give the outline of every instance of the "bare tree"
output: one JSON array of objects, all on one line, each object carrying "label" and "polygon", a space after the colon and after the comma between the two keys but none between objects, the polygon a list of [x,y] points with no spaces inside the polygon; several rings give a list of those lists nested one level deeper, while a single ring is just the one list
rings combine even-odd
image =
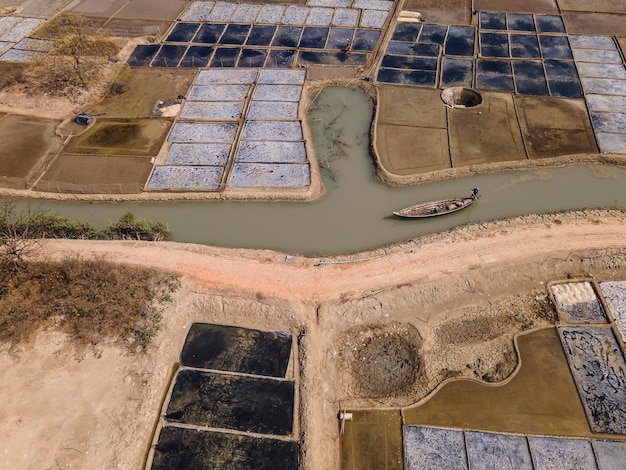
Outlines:
[{"label": "bare tree", "polygon": [[46,92],[59,94],[66,93],[68,88],[87,89],[98,80],[100,69],[119,51],[119,47],[113,42],[109,33],[101,29],[97,25],[87,22],[81,15],[69,15],[60,17],[52,22],[37,33],[38,37],[52,41],[54,45],[50,52],[34,64],[28,75],[31,85]]},{"label": "bare tree", "polygon": [[0,287],[3,287],[8,279],[21,269],[26,269],[26,260],[40,250],[41,246],[41,241],[33,231],[33,222],[41,215],[41,211],[29,207],[23,211],[18,211],[16,202],[10,201],[0,201]]}]

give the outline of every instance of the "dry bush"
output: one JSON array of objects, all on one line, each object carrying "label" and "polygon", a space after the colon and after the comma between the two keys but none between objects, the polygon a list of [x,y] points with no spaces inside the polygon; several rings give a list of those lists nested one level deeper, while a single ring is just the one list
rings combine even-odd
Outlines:
[{"label": "dry bush", "polygon": [[38,329],[53,327],[65,332],[79,348],[100,343],[104,341],[124,346],[131,352],[146,350],[156,334],[162,318],[162,304],[172,299],[171,295],[178,286],[177,276],[162,273],[156,270],[112,263],[102,259],[88,261],[69,257],[60,262],[29,262],[25,269],[16,272],[0,299],[0,342],[13,346],[30,338]]}]

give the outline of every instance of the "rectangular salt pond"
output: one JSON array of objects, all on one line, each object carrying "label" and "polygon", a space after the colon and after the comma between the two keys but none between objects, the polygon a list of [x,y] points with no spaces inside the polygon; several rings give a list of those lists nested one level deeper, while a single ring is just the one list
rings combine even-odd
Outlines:
[{"label": "rectangular salt pond", "polygon": [[472,468],[492,469],[533,470],[533,465],[528,446],[526,436],[498,434],[482,432],[468,431],[466,437],[469,458]]},{"label": "rectangular salt pond", "polygon": [[313,7],[310,11],[305,23],[305,24],[310,25],[321,25],[326,26],[330,25],[334,12],[333,8]]},{"label": "rectangular salt pond", "polygon": [[468,470],[464,435],[462,431],[434,428],[411,426],[405,426],[404,435],[406,454],[406,470],[443,469]]},{"label": "rectangular salt pond", "polygon": [[201,70],[196,77],[194,84],[199,85],[226,84],[251,84],[255,82],[257,78],[257,72],[252,70]]},{"label": "rectangular salt pond", "polygon": [[626,434],[626,372],[626,365],[623,355],[611,329],[598,327],[557,327],[570,368],[585,409],[591,430],[596,433],[619,434]]},{"label": "rectangular salt pond", "polygon": [[171,32],[168,36],[166,40],[169,42],[189,42],[195,35],[200,26],[200,23],[182,23],[182,22],[175,25]]},{"label": "rectangular salt pond", "polygon": [[514,61],[513,66],[516,90],[518,94],[540,95],[544,96],[549,95],[549,91],[541,62],[537,61]]},{"label": "rectangular salt pond", "polygon": [[292,335],[288,333],[267,331],[230,326],[202,323],[192,323],[180,355],[180,363],[185,366],[197,368],[226,371],[273,377],[285,377],[291,354],[292,342]]},{"label": "rectangular salt pond", "polygon": [[173,142],[190,143],[232,143],[236,135],[238,125],[233,123],[198,123],[176,122],[173,126],[167,141]]},{"label": "rectangular salt pond", "polygon": [[292,101],[252,101],[248,110],[247,119],[254,120],[294,120],[298,118],[298,102]]},{"label": "rectangular salt pond", "polygon": [[309,164],[273,163],[235,163],[229,176],[227,186],[232,187],[263,187],[286,188],[296,188],[307,187],[311,185],[310,170]]},{"label": "rectangular salt pond", "polygon": [[182,16],[181,19],[185,21],[203,21],[207,20],[210,13],[216,2],[210,1],[196,1],[189,7]]},{"label": "rectangular salt pond", "polygon": [[590,441],[579,439],[569,439],[546,437],[537,437],[531,436],[528,438],[530,447],[536,463],[536,468],[544,469],[555,468],[565,468],[593,470],[598,468],[595,459],[592,446]]},{"label": "rectangular salt pond", "polygon": [[257,83],[260,84],[303,85],[306,75],[306,70],[278,70],[264,69],[259,72]]},{"label": "rectangular salt pond", "polygon": [[231,17],[231,21],[235,22],[250,23],[254,23],[261,9],[261,5],[255,4],[239,4],[236,11]]},{"label": "rectangular salt pond", "polygon": [[574,324],[587,323],[608,323],[601,304],[590,282],[572,282],[570,283],[556,284],[551,286],[550,289],[558,308],[561,321]]},{"label": "rectangular salt pond", "polygon": [[259,84],[254,91],[253,98],[254,101],[286,101],[299,102],[302,90],[302,86],[298,85],[283,85],[263,84]]},{"label": "rectangular salt pond", "polygon": [[294,382],[289,380],[212,372],[192,369],[181,369],[176,376],[165,416],[166,422],[265,434],[286,436],[291,435],[293,428],[295,389]]},{"label": "rectangular salt pond", "polygon": [[296,121],[246,121],[242,135],[240,140],[249,141],[302,141],[303,139],[300,122]]},{"label": "rectangular salt pond", "polygon": [[207,86],[203,85],[193,85],[188,93],[187,100],[192,101],[217,101],[221,102],[228,101],[245,101],[249,93],[250,89],[250,85],[211,85]]},{"label": "rectangular salt pond", "polygon": [[300,25],[304,24],[310,12],[310,7],[308,7],[297,5],[289,5],[285,10],[281,22],[284,24],[296,25]]},{"label": "rectangular salt pond", "polygon": [[473,66],[474,61],[471,59],[461,59],[444,57],[442,61],[441,74],[440,82],[442,86],[449,87],[454,87],[458,86],[472,88]]},{"label": "rectangular salt pond", "polygon": [[221,180],[224,172],[224,166],[156,166],[153,171],[147,186],[147,190],[182,191],[205,191],[218,190],[221,184]]},{"label": "rectangular salt pond", "polygon": [[304,142],[274,142],[270,141],[262,142],[248,142],[244,141],[239,144],[235,158],[235,161],[239,163],[303,163],[307,161]]},{"label": "rectangular salt pond", "polygon": [[475,29],[471,26],[450,26],[449,28],[447,37],[445,43],[444,50],[446,55],[459,56],[468,56],[470,57],[474,55],[474,43]]},{"label": "rectangular salt pond", "polygon": [[219,166],[225,166],[232,146],[229,144],[190,144],[174,143],[169,150],[166,161],[166,165]]},{"label": "rectangular salt pond", "polygon": [[[365,28],[377,28],[379,29],[383,27],[387,19],[388,13],[387,11],[382,11],[373,9],[369,9],[363,11],[360,19],[359,26]],[[389,2],[390,4],[393,2]]]},{"label": "rectangular salt pond", "polygon": [[260,25],[256,24],[252,26],[250,34],[246,43],[247,45],[251,45],[266,46],[270,45],[273,39],[277,26],[273,25]]},{"label": "rectangular salt pond", "polygon": [[212,102],[198,101],[186,101],[180,116],[183,119],[224,121],[227,120],[238,120],[242,118],[245,101],[231,101],[227,102],[217,101]]}]

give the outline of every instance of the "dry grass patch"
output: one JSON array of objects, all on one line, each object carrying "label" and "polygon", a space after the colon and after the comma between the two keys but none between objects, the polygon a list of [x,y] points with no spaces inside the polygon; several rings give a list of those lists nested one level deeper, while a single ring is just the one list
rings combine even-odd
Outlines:
[{"label": "dry grass patch", "polygon": [[31,338],[36,331],[43,328],[55,328],[67,333],[79,350],[105,341],[123,346],[132,352],[144,350],[149,346],[159,329],[162,317],[162,305],[171,300],[171,295],[178,287],[177,276],[151,269],[112,263],[102,259],[88,261],[77,258],[68,258],[58,262],[30,262],[14,272],[5,283],[0,298],[0,342],[14,346]]}]

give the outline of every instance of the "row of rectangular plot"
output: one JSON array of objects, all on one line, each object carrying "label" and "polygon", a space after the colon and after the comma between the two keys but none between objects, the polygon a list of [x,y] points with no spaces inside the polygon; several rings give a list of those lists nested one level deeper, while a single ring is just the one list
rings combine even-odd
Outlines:
[{"label": "row of rectangular plot", "polygon": [[335,50],[312,50],[251,48],[199,46],[186,46],[166,44],[162,45],[152,45],[138,46],[127,63],[132,66],[170,67],[255,68],[291,68],[298,64],[353,65],[364,65],[367,61],[368,54],[364,53]]},{"label": "row of rectangular plot", "polygon": [[514,91],[521,94],[579,98],[583,96],[574,61],[551,60],[539,61],[528,61],[472,59],[445,57],[442,60],[440,76],[438,78],[438,63],[436,59],[404,56],[387,55],[383,59],[376,79],[380,82],[431,87],[445,87],[460,86],[488,90]]},{"label": "row of rectangular plot", "polygon": [[292,439],[295,405],[295,382],[284,378],[290,361],[292,344],[292,334],[201,323],[193,323],[190,329],[180,355],[181,368],[176,375],[160,432],[152,457],[152,469],[209,468],[237,469],[242,468],[273,469],[277,468],[298,469],[299,443]]},{"label": "row of rectangular plot", "polygon": [[[475,47],[475,37],[476,29],[472,26],[450,26],[429,24],[399,23],[386,50],[387,54],[435,57],[441,52],[446,56],[457,56],[472,57],[476,54]],[[481,32],[479,34],[479,42],[478,55],[484,57],[567,59],[573,59],[567,36],[550,34],[525,34],[501,32]]]},{"label": "row of rectangular plot", "polygon": [[173,126],[168,139],[172,143],[165,164],[154,168],[147,189],[174,190],[220,190],[234,145],[236,149],[232,167],[225,183],[226,187],[304,187],[310,185],[310,167],[307,161],[301,126],[298,118],[297,109],[305,76],[305,70],[236,70],[213,69],[200,71],[190,90],[179,120]]},{"label": "row of rectangular plot", "polygon": [[165,43],[190,43],[206,45],[242,45],[258,47],[281,47],[305,49],[345,49],[347,43],[351,43],[352,49],[372,52],[380,36],[380,31],[356,28],[330,27],[310,27],[213,23],[204,25],[184,23],[179,23],[167,38]]},{"label": "row of rectangular plot", "polygon": [[329,25],[349,21],[353,21],[360,11],[362,11],[361,24],[364,17],[377,12],[382,13],[385,19],[389,11],[393,5],[393,1],[379,0],[351,0],[347,3],[322,5],[311,5],[310,1],[308,6],[296,5],[264,4],[255,4],[219,2],[196,2],[180,17],[184,21],[223,22],[228,21],[254,23],[284,24]]},{"label": "row of rectangular plot", "polygon": [[626,442],[501,434],[494,433],[414,426],[406,426],[404,435],[407,470],[434,470],[445,469],[467,470],[471,468],[488,468],[526,470],[556,468],[575,468],[591,470],[600,468],[604,470],[621,468],[626,457]]},{"label": "row of rectangular plot", "polygon": [[565,33],[565,28],[561,17],[557,15],[545,15],[539,14],[535,15],[529,14],[507,13],[486,12],[480,12],[479,17],[479,28],[489,30],[502,30],[532,32],[536,31],[540,32],[561,33]]},{"label": "row of rectangular plot", "polygon": [[572,45],[574,56],[585,92],[595,134],[601,151],[608,153],[626,153],[626,68],[619,50],[613,38],[604,36],[572,36]]}]

